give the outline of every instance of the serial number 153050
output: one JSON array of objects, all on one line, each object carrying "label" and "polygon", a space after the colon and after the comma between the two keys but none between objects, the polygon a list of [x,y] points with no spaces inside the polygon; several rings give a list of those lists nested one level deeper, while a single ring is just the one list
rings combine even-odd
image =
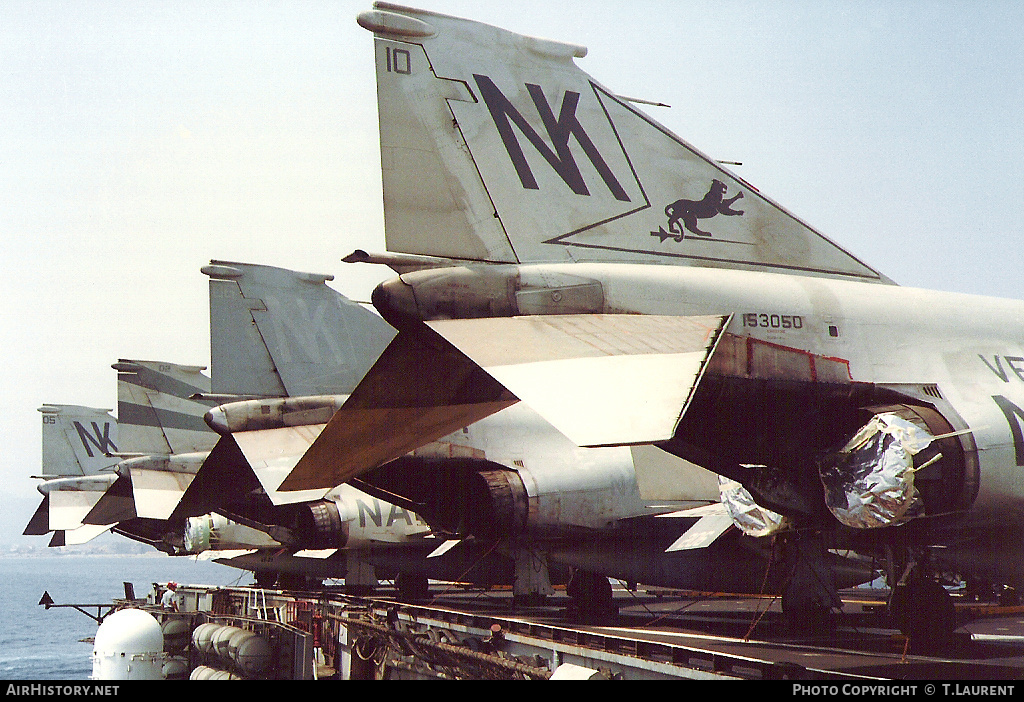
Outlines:
[{"label": "serial number 153050", "polygon": [[746,313],[742,316],[744,328],[751,328],[790,329],[803,329],[803,320],[801,316],[797,315],[785,315],[766,313]]}]

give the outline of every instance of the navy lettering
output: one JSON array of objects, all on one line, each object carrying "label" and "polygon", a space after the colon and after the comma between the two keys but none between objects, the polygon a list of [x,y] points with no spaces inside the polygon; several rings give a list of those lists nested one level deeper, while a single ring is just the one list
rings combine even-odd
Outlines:
[{"label": "navy lettering", "polygon": [[361,528],[366,528],[366,515],[368,514],[376,527],[381,527],[383,522],[380,503],[377,499],[373,500],[373,508],[371,508],[362,501],[357,499],[356,502],[358,508],[359,518],[359,523]]},{"label": "navy lettering", "polygon": [[390,527],[399,519],[404,519],[409,526],[413,526],[413,521],[408,512],[405,509],[393,504],[387,521],[387,526]]}]

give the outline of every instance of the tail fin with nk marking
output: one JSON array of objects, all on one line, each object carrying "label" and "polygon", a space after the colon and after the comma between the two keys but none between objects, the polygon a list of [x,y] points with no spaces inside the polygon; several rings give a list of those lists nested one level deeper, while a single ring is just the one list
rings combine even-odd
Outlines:
[{"label": "tail fin with nk marking", "polygon": [[75,531],[77,538],[69,540],[61,533],[59,544],[87,541],[105,530],[106,526],[81,530],[83,518],[116,479],[114,471],[121,459],[113,455],[119,450],[118,421],[110,415],[109,410],[72,405],[45,404],[38,409],[42,414],[41,451],[41,471],[39,477],[45,480],[37,487],[44,497],[24,530],[23,535],[43,535],[50,532]]},{"label": "tail fin with nk marking", "polygon": [[755,269],[891,282],[638,109],[632,101],[601,85],[575,64],[587,54],[584,47],[521,35],[472,21],[380,2],[357,18],[360,25],[374,32],[387,250],[465,260],[513,263],[590,260]]},{"label": "tail fin with nk marking", "polygon": [[40,478],[64,478],[76,476],[88,476],[111,472],[120,459],[111,455],[119,450],[118,420],[110,415],[109,410],[72,405],[45,404],[38,409],[42,414],[42,457]]}]

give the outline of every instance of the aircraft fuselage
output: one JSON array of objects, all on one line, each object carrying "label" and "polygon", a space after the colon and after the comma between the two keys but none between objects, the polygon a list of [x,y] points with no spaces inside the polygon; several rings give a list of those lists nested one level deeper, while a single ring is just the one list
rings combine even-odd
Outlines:
[{"label": "aircraft fuselage", "polygon": [[[839,279],[723,269],[600,263],[480,265],[418,271],[382,284],[373,298],[384,316],[398,325],[408,320],[502,315],[587,313],[663,315],[731,315],[725,334],[830,360],[848,368],[848,383],[935,408],[955,434],[966,460],[964,494],[954,512],[961,535],[1000,533],[1015,544],[1024,533],[1024,302]],[[1020,560],[1003,558],[1011,573],[1024,571],[1024,552]],[[849,437],[836,434],[835,442]]]}]

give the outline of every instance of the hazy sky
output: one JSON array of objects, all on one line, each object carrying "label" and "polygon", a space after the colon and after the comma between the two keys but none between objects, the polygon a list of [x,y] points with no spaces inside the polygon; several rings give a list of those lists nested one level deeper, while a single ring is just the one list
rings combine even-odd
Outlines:
[{"label": "hazy sky", "polygon": [[[12,506],[38,502],[33,475],[40,462],[40,404],[50,402],[116,408],[114,361],[122,357],[209,365],[207,278],[198,270],[213,257],[335,274],[335,289],[361,300],[389,270],[339,263],[352,249],[384,250],[371,35],[354,22],[370,1],[324,0],[146,1],[7,0],[0,4],[0,234],[3,244],[1,345],[6,357],[0,499]],[[736,173],[869,264],[905,285],[1024,299],[1024,144],[1020,132],[1024,119],[1024,3],[1015,1],[733,0],[656,2],[425,0],[417,5],[535,35],[587,45],[591,53],[577,63],[615,92],[671,104],[646,111],[714,158],[744,162]]]}]

